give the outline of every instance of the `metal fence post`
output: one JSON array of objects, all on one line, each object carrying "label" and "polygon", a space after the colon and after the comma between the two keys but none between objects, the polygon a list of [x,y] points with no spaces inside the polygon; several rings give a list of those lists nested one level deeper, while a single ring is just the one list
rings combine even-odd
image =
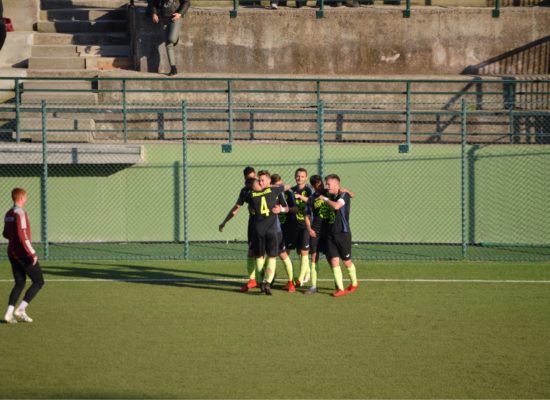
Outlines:
[{"label": "metal fence post", "polygon": [[19,143],[20,141],[20,87],[19,80],[17,77],[15,80],[15,121],[16,127],[15,125],[16,135],[16,142]]},{"label": "metal fence post", "polygon": [[126,89],[126,80],[122,78],[122,101],[123,123],[123,133],[124,143],[127,143],[128,136],[127,127],[127,113],[126,106],[127,108]]},{"label": "metal fence post", "polygon": [[184,259],[189,260],[189,238],[188,233],[189,217],[189,206],[188,201],[189,197],[188,182],[188,162],[187,133],[187,104],[185,100],[181,103],[182,121],[182,142],[183,152],[182,156],[183,172],[183,204],[184,226]]},{"label": "metal fence post", "polygon": [[41,104],[42,134],[42,164],[41,187],[41,236],[43,244],[43,256],[46,261],[49,257],[48,227],[48,173],[48,163],[47,156],[48,152],[47,145],[47,112],[46,101],[42,99]]},{"label": "metal fence post", "polygon": [[493,18],[498,18],[500,15],[500,0],[495,0],[495,8],[492,13]]},{"label": "metal fence post", "polygon": [[230,145],[231,145],[233,141],[233,89],[232,80],[228,80],[227,82],[228,104],[228,136],[229,134],[228,141]]},{"label": "metal fence post", "polygon": [[461,253],[462,259],[467,259],[467,251],[466,222],[467,224],[466,205],[467,186],[466,177],[466,144],[467,116],[467,109],[466,100],[462,98],[461,117]]},{"label": "metal fence post", "polygon": [[324,136],[324,104],[323,100],[319,100],[317,104],[317,129],[319,145],[319,164],[318,168],[320,177],[323,177],[325,172]]},{"label": "metal fence post", "polygon": [[236,18],[237,16],[238,0],[233,0],[233,8],[234,9],[230,10],[230,18]]},{"label": "metal fence post", "polygon": [[320,0],[320,6],[319,10],[316,11],[316,18],[319,19],[324,17],[324,0]]},{"label": "metal fence post", "polygon": [[405,18],[409,18],[411,14],[411,0],[406,0],[406,8],[403,12],[403,17]]},{"label": "metal fence post", "polygon": [[407,80],[406,85],[406,142],[407,146],[410,146],[411,122],[411,82]]}]

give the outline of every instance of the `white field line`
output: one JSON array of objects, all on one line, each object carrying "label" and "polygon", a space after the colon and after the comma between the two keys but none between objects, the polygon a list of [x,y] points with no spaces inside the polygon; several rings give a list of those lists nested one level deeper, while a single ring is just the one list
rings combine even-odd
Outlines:
[{"label": "white field line", "polygon": [[[388,278],[368,278],[364,279],[357,279],[361,282],[382,283],[462,283],[485,284],[550,284],[550,280],[496,280],[474,279],[404,279],[398,278],[394,279]],[[54,279],[46,279],[46,283],[60,283],[83,282],[108,282],[112,283],[121,282],[145,282],[201,282],[245,282],[247,279],[227,278],[212,279],[204,278],[137,278],[119,279],[95,278]],[[13,283],[13,279],[0,279],[0,283]],[[325,282],[331,282],[333,279],[318,279],[318,281]],[[287,282],[283,278],[276,281]]]}]

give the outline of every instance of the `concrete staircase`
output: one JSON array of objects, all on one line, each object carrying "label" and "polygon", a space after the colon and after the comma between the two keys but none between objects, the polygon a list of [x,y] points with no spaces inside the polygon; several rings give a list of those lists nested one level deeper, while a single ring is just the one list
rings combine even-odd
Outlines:
[{"label": "concrete staircase", "polygon": [[[102,70],[131,69],[130,50],[130,39],[127,30],[127,0],[40,0],[40,17],[37,24],[28,69],[28,76],[71,78],[94,77]],[[65,105],[94,105],[98,103],[98,97],[92,80],[43,81],[39,80],[30,80],[23,83],[21,99],[23,105],[35,104],[45,99],[50,105],[58,107]],[[95,122],[91,115],[63,116],[48,114],[47,125],[50,132],[49,141],[86,142],[93,141]],[[41,141],[40,132],[32,127],[40,126],[41,121],[32,116],[22,118],[20,126],[21,138],[25,140]]]}]

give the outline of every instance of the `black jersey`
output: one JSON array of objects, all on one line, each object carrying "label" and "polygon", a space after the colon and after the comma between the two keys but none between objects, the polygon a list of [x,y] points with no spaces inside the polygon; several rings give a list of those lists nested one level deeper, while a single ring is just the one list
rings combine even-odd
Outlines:
[{"label": "black jersey", "polygon": [[[296,205],[296,200],[293,192],[289,190],[284,192],[283,196],[286,202],[286,204],[281,204],[285,207],[295,207]],[[287,213],[281,213],[277,216],[279,217],[279,221],[281,225],[286,225],[291,223],[291,218],[289,218],[289,214]]]},{"label": "black jersey", "polygon": [[271,210],[278,204],[285,206],[286,202],[282,195],[284,188],[277,186],[273,187],[269,187],[260,191],[251,190],[247,196],[247,200],[254,212],[254,227],[257,232],[265,232],[269,230],[277,231],[278,217]]},{"label": "black jersey", "polygon": [[339,210],[335,210],[328,206],[329,210],[327,218],[323,219],[327,234],[350,233],[351,231],[349,221],[351,202],[351,198],[348,193],[341,192],[336,195],[327,194],[327,197],[331,200],[336,202],[343,201],[344,205]]},{"label": "black jersey", "polygon": [[[295,219],[297,223],[300,228],[305,227],[306,201],[301,200],[296,197],[296,203],[297,211],[295,214]],[[291,188],[292,192],[309,198],[312,195],[313,191],[307,184],[303,189],[299,189],[297,185]]]},{"label": "black jersey", "polygon": [[[238,197],[236,204],[240,206],[244,205],[247,201],[248,196],[252,189],[248,186],[244,186],[241,190]],[[253,215],[253,210],[250,208],[248,209],[249,213],[249,222]]]},{"label": "black jersey", "polygon": [[322,193],[318,192],[314,192],[308,199],[306,210],[306,212],[310,219],[311,223],[311,228],[318,233],[320,232],[323,220],[327,219],[333,212],[332,208],[320,197],[325,196],[324,190]]}]

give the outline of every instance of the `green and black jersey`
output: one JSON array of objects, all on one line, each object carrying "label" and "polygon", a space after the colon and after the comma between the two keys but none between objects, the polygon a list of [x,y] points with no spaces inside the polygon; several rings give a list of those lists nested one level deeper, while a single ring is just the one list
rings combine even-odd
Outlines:
[{"label": "green and black jersey", "polygon": [[[296,198],[296,202],[297,212],[294,214],[297,225],[298,223],[298,228],[305,228],[305,222],[306,210],[307,202],[300,199]],[[310,186],[306,185],[304,188],[300,189],[296,186],[292,187],[291,190],[294,194],[299,194],[308,198],[312,195],[313,191]]]}]

